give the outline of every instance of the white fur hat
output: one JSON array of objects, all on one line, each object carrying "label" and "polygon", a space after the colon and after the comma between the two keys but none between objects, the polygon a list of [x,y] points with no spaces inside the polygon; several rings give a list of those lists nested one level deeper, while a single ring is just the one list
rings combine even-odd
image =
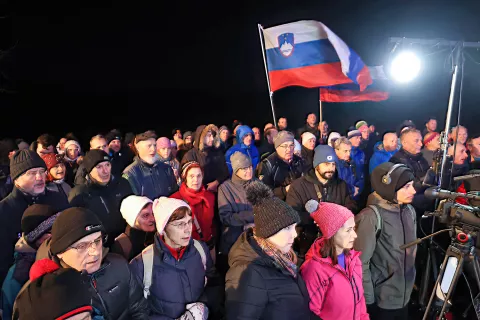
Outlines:
[{"label": "white fur hat", "polygon": [[316,140],[315,134],[314,136],[312,133],[308,132],[304,132],[301,137],[302,139],[302,145],[306,145],[305,144],[308,140],[312,139],[312,138]]},{"label": "white fur hat", "polygon": [[138,215],[143,208],[148,204],[154,202],[147,197],[143,196],[130,195],[122,201],[120,209],[122,216],[130,227],[134,227],[135,222]]},{"label": "white fur hat", "polygon": [[75,145],[79,150],[80,151],[81,151],[81,147],[79,143],[77,141],[73,140],[68,140],[65,144],[65,150],[67,150],[70,146]]},{"label": "white fur hat", "polygon": [[182,200],[171,198],[164,197],[160,197],[153,202],[153,211],[156,223],[157,231],[160,235],[163,235],[164,230],[167,223],[171,216],[175,210],[181,207],[186,207],[191,210],[190,206],[186,202]]}]

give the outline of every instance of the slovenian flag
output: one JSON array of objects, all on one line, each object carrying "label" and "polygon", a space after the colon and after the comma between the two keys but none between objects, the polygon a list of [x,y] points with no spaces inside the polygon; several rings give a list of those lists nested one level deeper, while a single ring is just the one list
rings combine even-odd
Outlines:
[{"label": "slovenian flag", "polygon": [[336,35],[330,29],[319,21],[300,21],[268,28],[263,30],[269,79],[272,92],[288,86],[322,87],[348,83],[358,84],[360,90],[364,90],[372,81],[369,70],[357,54],[352,50]]},{"label": "slovenian flag", "polygon": [[347,84],[343,84],[320,88],[320,100],[326,102],[350,102],[373,101],[377,102],[387,100],[389,97],[388,87],[389,85],[389,81],[384,71],[383,66],[376,66],[374,67],[368,67],[373,83],[367,87],[364,91],[360,91],[359,85],[353,83]]}]

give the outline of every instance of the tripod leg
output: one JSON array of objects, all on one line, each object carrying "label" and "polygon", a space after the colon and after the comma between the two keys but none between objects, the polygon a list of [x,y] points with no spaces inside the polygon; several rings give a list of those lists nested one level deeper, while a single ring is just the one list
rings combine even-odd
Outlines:
[{"label": "tripod leg", "polygon": [[432,243],[428,243],[427,253],[427,259],[423,273],[420,288],[419,304],[421,308],[424,308],[427,297],[429,284],[430,280],[430,270],[432,267]]},{"label": "tripod leg", "polygon": [[447,292],[445,300],[440,313],[438,317],[440,319],[442,319],[446,309],[446,307],[454,290],[460,276],[462,272],[464,260],[464,256],[460,256],[456,270],[449,288]]},{"label": "tripod leg", "polygon": [[[423,318],[423,320],[427,320],[430,309],[431,309],[432,303],[436,295],[436,289],[440,284],[445,272],[449,256],[447,253],[442,264],[440,273],[435,283],[434,288],[430,296],[430,298],[425,312]],[[445,300],[444,304],[448,302],[449,301]]]}]

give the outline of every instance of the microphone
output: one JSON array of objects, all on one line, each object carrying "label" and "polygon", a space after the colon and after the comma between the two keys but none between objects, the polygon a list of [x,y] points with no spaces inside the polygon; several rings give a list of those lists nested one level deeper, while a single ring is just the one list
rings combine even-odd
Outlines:
[{"label": "microphone", "polygon": [[480,196],[471,194],[467,194],[454,192],[434,187],[425,190],[424,194],[427,198],[432,199],[453,199],[453,200],[458,197],[466,198],[468,199],[475,200],[479,200],[480,202]]},{"label": "microphone", "polygon": [[310,200],[305,203],[305,208],[307,212],[311,214],[312,213],[318,209],[319,203],[319,202],[313,199]]}]

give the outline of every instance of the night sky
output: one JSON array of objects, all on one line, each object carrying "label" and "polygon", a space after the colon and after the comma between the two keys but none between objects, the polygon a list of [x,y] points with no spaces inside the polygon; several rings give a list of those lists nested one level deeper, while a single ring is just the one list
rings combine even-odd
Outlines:
[{"label": "night sky", "polygon": [[[154,129],[161,135],[169,134],[174,127],[192,131],[201,123],[231,124],[235,118],[253,125],[262,126],[272,120],[264,68],[258,35],[257,22],[266,27],[304,19],[318,20],[326,24],[370,65],[381,65],[387,60],[387,37],[442,38],[452,40],[480,41],[480,1],[398,1],[394,0],[372,1],[257,1],[232,2],[194,1],[164,1],[96,2],[90,7],[84,2],[72,4],[44,2],[31,4],[19,0],[1,8],[3,17],[0,21],[0,46],[4,50],[14,45],[14,49],[3,52],[0,62],[0,104],[2,112],[1,136],[35,138],[41,133],[50,132],[58,137],[71,130],[85,141],[95,133],[118,128],[124,132]],[[392,87],[392,99],[381,103],[326,104],[324,114],[331,128],[343,132],[358,119],[374,122],[381,131],[396,127],[401,120],[411,119],[421,126],[429,115],[437,116],[443,127],[450,84],[448,50],[425,57],[425,67],[421,76],[412,84]],[[300,126],[309,111],[318,111],[318,90],[292,87],[274,93],[277,115],[287,115],[291,129]],[[474,132],[474,118],[480,116],[480,65],[473,62],[472,58],[480,63],[480,52],[470,49],[465,65],[462,121]],[[428,53],[436,52],[441,48],[428,48]]]}]

